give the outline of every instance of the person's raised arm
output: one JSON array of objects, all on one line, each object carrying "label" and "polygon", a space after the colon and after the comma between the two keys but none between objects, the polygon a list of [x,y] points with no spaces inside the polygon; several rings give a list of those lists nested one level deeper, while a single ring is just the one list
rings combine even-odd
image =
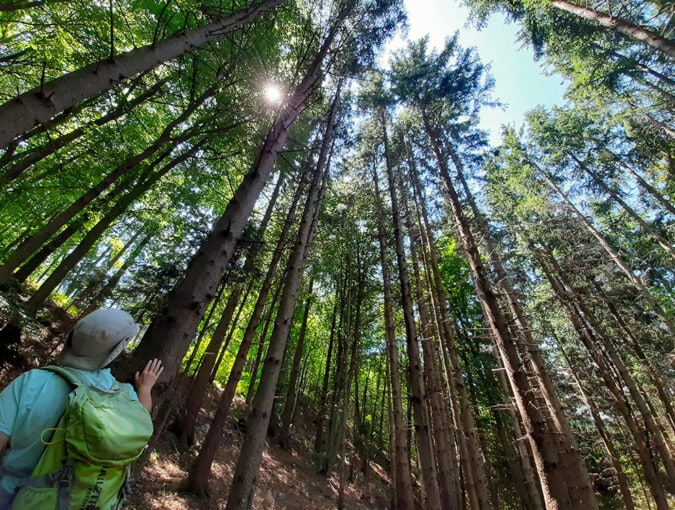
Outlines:
[{"label": "person's raised arm", "polygon": [[136,389],[139,400],[146,408],[150,413],[152,410],[152,403],[151,390],[164,369],[160,360],[158,359],[149,360],[141,373],[136,372],[135,377]]}]

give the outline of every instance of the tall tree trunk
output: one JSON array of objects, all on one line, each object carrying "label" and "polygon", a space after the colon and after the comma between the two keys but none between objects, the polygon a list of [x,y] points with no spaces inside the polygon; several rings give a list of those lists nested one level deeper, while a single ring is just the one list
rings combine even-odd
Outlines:
[{"label": "tall tree trunk", "polygon": [[[243,287],[240,283],[233,287],[220,319],[214,331],[203,355],[201,363],[192,383],[189,393],[186,398],[182,415],[172,424],[172,430],[178,435],[181,442],[186,445],[193,445],[198,414],[203,402],[210,381],[219,364],[217,358],[219,351],[224,352],[227,348],[227,343],[223,348],[223,342],[239,302],[245,303],[251,288],[252,284],[247,285],[245,292],[241,295]],[[241,342],[247,344],[245,351],[248,352],[270,285],[271,279],[275,271],[282,252],[282,244],[278,244],[269,266],[267,275],[255,306],[259,306],[258,314],[254,310],[255,326],[250,334],[250,338],[246,338]],[[279,177],[258,233],[263,236],[275,205],[282,181]],[[248,251],[242,272],[245,275],[249,274],[259,259],[259,244],[254,244]],[[293,220],[302,187],[302,182],[296,194],[290,210],[289,215],[280,237],[280,243],[285,242],[290,224]]]},{"label": "tall tree trunk", "polygon": [[323,144],[317,165],[316,175],[309,192],[297,238],[287,264],[286,279],[269,345],[261,378],[247,423],[247,433],[241,449],[228,499],[227,506],[229,510],[245,510],[251,507],[254,488],[263,452],[266,434],[271,415],[275,393],[300,286],[305,263],[312,240],[328,174],[329,147],[336,127],[340,90],[339,85],[332,105]]},{"label": "tall tree trunk", "polygon": [[0,107],[0,148],[4,147],[14,138],[63,111],[90,97],[94,97],[128,79],[196,49],[258,19],[262,16],[271,12],[285,0],[265,0],[208,25],[172,37],[95,63],[45,83],[34,89],[18,96]]},{"label": "tall tree trunk", "polygon": [[543,256],[538,256],[538,261],[558,298],[575,328],[579,338],[586,348],[597,367],[597,371],[612,396],[614,406],[622,417],[634,441],[646,480],[649,486],[658,510],[666,510],[668,506],[667,497],[658,476],[658,470],[655,465],[653,456],[641,430],[631,410],[631,405],[620,384],[618,384],[606,359],[597,347],[590,330],[583,322],[582,317],[565,291],[563,285],[556,277],[553,270],[545,260]]},{"label": "tall tree trunk", "polygon": [[[409,247],[417,300],[417,309],[419,317],[426,389],[431,413],[432,436],[437,463],[440,495],[447,509],[460,508],[454,504],[460,491],[457,469],[457,449],[450,435],[451,428],[449,420],[451,412],[442,396],[442,382],[439,368],[440,360],[435,345],[438,341],[438,336],[430,315],[430,306],[424,291],[424,282],[420,273],[418,252],[419,234],[413,222],[412,214],[402,190],[403,186],[399,186],[403,207],[403,215],[407,220],[407,228],[409,235]],[[488,501],[481,502],[485,505],[480,508],[472,470],[467,470],[464,474],[466,479],[465,486],[469,494],[470,508],[484,510]]]},{"label": "tall tree trunk", "polygon": [[[250,376],[249,385],[245,401],[247,408],[251,406],[259,378],[261,361],[265,351],[265,346],[269,330],[273,322],[272,317],[278,305],[283,286],[281,281],[277,281],[272,297],[259,320],[264,325],[258,336],[258,343],[255,358],[247,361],[250,366]],[[283,280],[283,275],[280,279]]]},{"label": "tall tree trunk", "polygon": [[597,291],[603,303],[607,308],[621,331],[629,341],[630,346],[642,365],[643,371],[646,375],[656,390],[667,417],[668,425],[671,430],[671,434],[675,434],[675,409],[672,402],[673,398],[672,389],[669,384],[664,381],[657,368],[653,366],[642,347],[640,342],[617,309],[598,281],[594,280],[592,283]]},{"label": "tall tree trunk", "polygon": [[438,256],[436,250],[427,211],[426,203],[419,180],[415,160],[409,155],[408,160],[410,171],[410,176],[422,216],[424,237],[429,265],[431,269],[430,286],[433,290],[431,295],[437,315],[437,320],[448,355],[448,373],[451,395],[455,395],[458,402],[458,408],[456,414],[461,425],[461,431],[458,437],[461,449],[466,452],[463,464],[465,471],[471,471],[474,488],[474,500],[477,508],[484,508],[488,503],[487,481],[484,462],[480,455],[477,438],[478,434],[457,353],[457,347],[451,325],[451,318],[442,282]]},{"label": "tall tree trunk", "polygon": [[560,341],[558,340],[558,346],[574,379],[582,399],[588,408],[590,412],[599,435],[606,450],[613,468],[615,470],[620,490],[626,510],[635,510],[635,504],[631,494],[629,482],[625,472],[621,464],[620,455],[610,437],[605,427],[604,422],[596,405],[591,395],[586,391],[574,365],[570,360]]},{"label": "tall tree trunk", "polygon": [[325,358],[326,359],[322,387],[320,394],[316,419],[316,426],[314,452],[319,453],[324,450],[324,432],[325,416],[327,412],[327,401],[330,378],[334,342],[336,334],[336,326],[338,306],[338,299],[339,294],[336,294],[335,300],[331,317],[331,324],[329,336],[329,342]]},{"label": "tall tree trunk", "polygon": [[235,287],[230,295],[224,309],[203,355],[198,369],[193,379],[190,390],[185,399],[185,403],[182,412],[171,428],[178,436],[181,443],[188,446],[193,445],[195,438],[195,432],[198,414],[204,400],[211,374],[216,364],[216,359],[222,347],[228,329],[232,321],[233,315],[241,297],[240,288]]},{"label": "tall tree trunk", "polygon": [[540,510],[544,507],[542,499],[541,484],[537,484],[537,477],[533,468],[534,460],[534,455],[532,449],[532,442],[528,440],[527,435],[523,434],[517,406],[512,403],[515,399],[513,387],[507,376],[501,357],[495,352],[497,366],[496,370],[498,379],[502,387],[504,393],[509,399],[505,406],[506,410],[511,418],[515,437],[515,443],[519,456],[524,485],[529,495],[531,506],[527,507],[536,510]]},{"label": "tall tree trunk", "polygon": [[394,178],[393,165],[390,159],[386,129],[386,118],[383,108],[380,114],[380,119],[383,135],[385,158],[385,165],[388,178],[388,184],[392,210],[392,218],[394,233],[394,243],[398,265],[402,304],[406,335],[406,344],[409,363],[408,373],[415,425],[415,433],[421,465],[422,476],[426,500],[425,505],[428,510],[440,510],[442,506],[440,498],[436,461],[433,448],[432,433],[427,402],[427,397],[423,375],[423,369],[419,354],[418,338],[413,309],[411,289],[408,272],[408,266],[404,249],[398,201],[396,194],[396,183]]},{"label": "tall tree trunk", "polygon": [[622,34],[634,40],[647,45],[654,49],[663,53],[671,58],[675,58],[675,43],[671,40],[661,36],[653,31],[638,26],[631,22],[607,14],[586,6],[581,5],[565,0],[551,0],[551,4],[557,8],[598,24],[604,27]]},{"label": "tall tree trunk", "polygon": [[373,169],[373,173],[379,242],[380,260],[383,284],[384,304],[384,320],[388,369],[391,391],[391,423],[394,445],[392,455],[392,477],[394,489],[393,509],[398,510],[414,510],[415,504],[411,479],[411,471],[406,432],[406,423],[403,408],[398,349],[395,331],[395,326],[386,240],[387,236],[385,231],[383,217],[384,216],[376,169]]},{"label": "tall tree trunk", "polygon": [[508,330],[505,318],[499,307],[496,297],[489,282],[476,241],[465,216],[457,193],[451,180],[445,159],[424,111],[423,118],[427,135],[431,144],[454,218],[456,227],[471,270],[472,278],[492,334],[513,389],[515,400],[528,435],[547,508],[566,509],[572,510],[579,508],[597,509],[597,503],[593,493],[588,494],[569,484],[566,473],[558,467],[566,464],[559,458],[563,447],[558,433],[548,429],[546,418],[537,402],[535,393],[521,362],[518,345]]},{"label": "tall tree trunk", "polygon": [[322,65],[343,20],[339,20],[332,28],[312,62],[306,75],[290,97],[287,104],[280,113],[269,132],[252,166],[228,204],[223,214],[215,223],[211,232],[202,243],[190,263],[183,278],[171,292],[166,310],[154,319],[137,350],[137,355],[123,373],[128,377],[142,368],[143,360],[152,357],[161,359],[165,366],[160,383],[165,382],[173,378],[202,317],[231,258],[238,240],[257,199],[269,176],[280,152],[285,144],[289,130],[307,100],[318,86],[323,74]]},{"label": "tall tree trunk", "polygon": [[551,378],[547,371],[541,352],[531,333],[531,328],[522,309],[509,275],[505,269],[498,249],[494,246],[489,226],[484,216],[478,207],[466,179],[463,162],[450,143],[447,148],[457,172],[457,176],[475,220],[481,232],[484,245],[503,291],[512,319],[513,329],[520,338],[521,356],[533,373],[538,387],[547,406],[552,420],[559,435],[561,464],[558,469],[566,471],[566,477],[573,493],[579,493],[581,501],[592,501],[594,492],[588,472],[582,458],[576,441]]},{"label": "tall tree trunk", "polygon": [[604,329],[595,316],[592,310],[585,304],[578,291],[573,285],[554,257],[553,253],[548,252],[549,261],[555,270],[562,285],[567,289],[570,300],[575,303],[587,325],[587,331],[593,331],[597,337],[604,355],[617,374],[616,376],[621,386],[627,388],[630,395],[643,418],[647,444],[654,444],[655,450],[663,463],[669,482],[669,487],[675,487],[675,466],[665,438],[655,421],[654,415],[640,389],[613,345]]},{"label": "tall tree trunk", "polygon": [[289,379],[289,383],[282,415],[282,426],[279,435],[279,442],[282,447],[286,449],[290,449],[290,429],[293,417],[294,405],[296,391],[302,358],[304,351],[304,344],[306,336],[312,295],[313,279],[311,279],[308,285],[307,296],[304,309],[302,322],[294,355]]}]

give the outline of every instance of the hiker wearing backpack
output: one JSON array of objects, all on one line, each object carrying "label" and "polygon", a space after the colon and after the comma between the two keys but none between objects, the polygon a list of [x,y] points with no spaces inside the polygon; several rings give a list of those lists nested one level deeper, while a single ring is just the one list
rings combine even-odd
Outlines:
[{"label": "hiker wearing backpack", "polygon": [[107,367],[124,349],[140,329],[127,312],[115,309],[102,309],[91,313],[76,323],[69,335],[59,360],[59,365],[30,370],[15,379],[0,395],[0,452],[4,453],[0,470],[0,509],[63,510],[72,508],[91,509],[112,509],[121,507],[131,464],[140,456],[153,431],[150,413],[152,407],[151,390],[163,370],[160,360],[151,360],[135,378],[136,387],[118,382]]}]

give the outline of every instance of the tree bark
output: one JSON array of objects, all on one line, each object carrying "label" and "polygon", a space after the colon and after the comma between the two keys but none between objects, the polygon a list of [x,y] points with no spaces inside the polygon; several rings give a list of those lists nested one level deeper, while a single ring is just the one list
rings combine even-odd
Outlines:
[{"label": "tree bark", "polygon": [[[407,228],[409,236],[409,244],[420,327],[426,389],[429,401],[434,449],[437,461],[440,496],[447,509],[458,509],[457,498],[460,491],[457,469],[457,449],[450,435],[451,427],[449,421],[451,413],[446,402],[442,397],[442,383],[439,367],[440,361],[436,347],[438,335],[430,316],[430,306],[424,291],[424,281],[420,273],[418,252],[419,234],[413,222],[413,213],[409,207],[401,185],[399,188],[403,206],[403,215],[407,220]],[[470,508],[486,510],[487,500],[479,502],[474,479],[474,471],[471,469],[464,472],[465,486],[469,494]],[[468,455],[468,451],[461,452]]]},{"label": "tree bark", "polygon": [[215,365],[217,356],[221,348],[236,308],[241,297],[239,288],[235,287],[229,298],[203,355],[198,369],[194,377],[181,415],[171,428],[175,431],[179,438],[180,442],[187,446],[194,445],[195,432],[198,414],[203,402],[211,375]]},{"label": "tree bark", "polygon": [[138,74],[144,72],[202,46],[240,28],[271,12],[286,0],[264,0],[216,22],[147,46],[135,49],[106,60],[100,61],[50,81],[9,101],[0,107],[0,148],[4,147],[16,137],[85,99],[96,96]]},{"label": "tree bark", "polygon": [[261,378],[247,423],[247,433],[241,449],[227,503],[228,510],[246,510],[251,506],[255,484],[264,448],[265,438],[271,415],[275,393],[301,282],[308,251],[311,245],[317,217],[321,205],[325,182],[328,176],[328,154],[336,124],[340,90],[339,85],[333,102],[321,152],[319,156],[315,178],[309,192],[297,238],[287,264],[286,278]]},{"label": "tree bark", "polygon": [[329,341],[325,358],[326,360],[324,371],[323,381],[320,394],[316,419],[316,427],[314,447],[314,452],[319,453],[324,450],[324,430],[325,416],[327,412],[327,400],[330,377],[330,372],[332,364],[333,347],[336,334],[336,326],[338,306],[338,300],[336,295],[332,313],[331,325],[329,337]]},{"label": "tree bark", "polygon": [[665,438],[655,421],[653,412],[637,383],[628,370],[619,354],[610,340],[606,332],[595,316],[593,312],[584,302],[578,291],[572,284],[570,280],[558,263],[553,254],[548,252],[549,261],[558,274],[559,279],[565,289],[568,289],[570,300],[575,303],[588,327],[586,328],[587,332],[593,331],[601,346],[602,352],[607,359],[609,364],[614,368],[618,381],[622,388],[627,388],[629,393],[642,417],[646,436],[646,444],[654,444],[654,449],[660,457],[666,472],[670,487],[675,487],[675,466]]},{"label": "tree bark", "polygon": [[[251,289],[252,283],[248,285],[242,297],[243,286],[239,283],[233,287],[222,314],[207,346],[189,392],[186,398],[182,415],[175,421],[171,428],[178,435],[181,442],[186,445],[194,444],[196,424],[199,411],[201,407],[210,381],[217,371],[221,358],[216,359],[219,352],[224,352],[227,348],[227,341],[223,344],[228,329],[233,322],[232,318],[239,302],[245,303]],[[256,315],[256,307],[252,316],[255,320],[255,325],[250,333],[250,337],[245,336],[241,344],[247,344],[245,351],[247,355],[256,328],[259,322],[260,314],[268,293],[272,276],[276,269],[280,256],[282,245],[278,244],[268,269],[268,275],[259,294],[259,298],[255,305],[260,307]],[[277,200],[282,179],[279,178],[259,229],[260,236],[263,236]],[[242,272],[246,276],[258,263],[259,244],[254,244],[248,251]],[[287,236],[289,223],[293,220],[300,192],[301,184],[292,204],[288,219],[282,231],[279,243],[285,242]]]},{"label": "tree bark", "polygon": [[373,174],[379,243],[380,261],[382,273],[384,301],[384,320],[387,358],[391,391],[391,417],[393,433],[392,476],[394,491],[394,497],[393,501],[395,510],[414,510],[415,504],[411,479],[411,472],[406,433],[406,423],[403,408],[398,348],[395,331],[395,326],[386,240],[387,236],[385,231],[383,218],[384,216],[376,169],[373,169]]},{"label": "tree bark", "polygon": [[604,27],[622,34],[634,40],[647,45],[658,51],[659,51],[672,58],[675,58],[675,43],[671,40],[661,36],[653,31],[638,26],[631,22],[609,15],[586,6],[579,5],[565,0],[551,0],[551,4],[557,8],[598,24]]},{"label": "tree bark", "polygon": [[252,166],[228,204],[223,214],[215,223],[211,232],[202,243],[190,263],[183,278],[171,292],[166,310],[153,320],[137,350],[137,354],[124,372],[127,378],[142,367],[144,358],[159,358],[165,366],[158,389],[174,377],[192,339],[205,310],[212,299],[216,288],[233,254],[239,237],[260,193],[263,188],[286,141],[289,130],[307,100],[318,86],[323,75],[322,66],[342,21],[333,26],[311,64],[304,78],[295,90],[270,130]]},{"label": "tree bark", "polygon": [[442,506],[440,496],[436,461],[433,448],[432,433],[427,402],[427,397],[423,375],[423,369],[419,354],[418,337],[414,316],[411,289],[408,272],[408,266],[404,249],[398,201],[392,163],[390,159],[386,130],[386,120],[383,111],[381,117],[382,123],[385,158],[385,165],[388,178],[388,184],[392,210],[392,218],[394,233],[394,243],[398,265],[402,305],[405,325],[407,354],[409,359],[408,373],[415,425],[416,440],[420,458],[423,483],[426,498],[425,505],[428,510],[440,510]]}]

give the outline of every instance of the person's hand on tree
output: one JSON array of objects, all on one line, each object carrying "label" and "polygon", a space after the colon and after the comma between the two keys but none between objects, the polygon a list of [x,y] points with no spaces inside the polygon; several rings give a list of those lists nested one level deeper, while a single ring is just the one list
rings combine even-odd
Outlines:
[{"label": "person's hand on tree", "polygon": [[152,403],[151,390],[157,381],[164,369],[162,362],[158,359],[153,359],[148,361],[142,372],[136,372],[135,379],[136,388],[139,400],[146,408],[150,412],[152,409]]}]

